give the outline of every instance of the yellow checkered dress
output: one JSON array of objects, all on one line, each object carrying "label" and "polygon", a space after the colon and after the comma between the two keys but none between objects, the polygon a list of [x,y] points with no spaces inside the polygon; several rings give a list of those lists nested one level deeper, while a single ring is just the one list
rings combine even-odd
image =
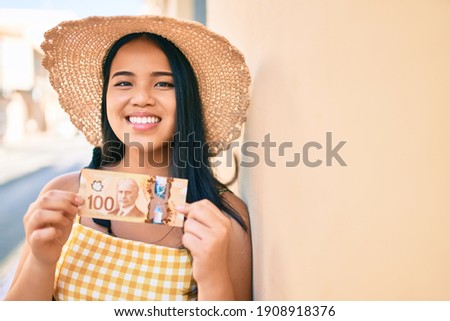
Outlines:
[{"label": "yellow checkered dress", "polygon": [[195,286],[195,282],[192,276],[192,265],[186,249],[177,249],[113,237],[88,227],[82,225],[76,222],[73,227],[71,235],[63,248],[61,256],[57,266],[55,278],[54,296],[55,300],[189,300],[188,294]]}]

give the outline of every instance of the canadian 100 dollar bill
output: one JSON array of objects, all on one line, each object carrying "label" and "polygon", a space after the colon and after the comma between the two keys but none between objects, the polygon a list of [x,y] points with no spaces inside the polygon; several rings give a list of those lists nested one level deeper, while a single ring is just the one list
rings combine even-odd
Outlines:
[{"label": "canadian 100 dollar bill", "polygon": [[79,194],[86,200],[79,212],[80,216],[112,220],[160,224],[182,227],[184,222],[184,215],[178,212],[175,207],[185,205],[188,181],[185,179],[110,171],[103,170],[81,169]]}]

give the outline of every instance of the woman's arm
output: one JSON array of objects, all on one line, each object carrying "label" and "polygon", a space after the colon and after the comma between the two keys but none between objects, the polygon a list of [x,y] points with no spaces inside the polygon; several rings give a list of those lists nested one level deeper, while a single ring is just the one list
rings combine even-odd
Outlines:
[{"label": "woman's arm", "polygon": [[19,264],[12,284],[4,300],[16,300],[14,301],[23,300],[29,301],[46,300],[52,300],[53,286],[55,271],[56,264],[49,266],[41,265],[40,262],[35,260],[27,244],[25,244],[21,260]]},{"label": "woman's arm", "polygon": [[54,179],[46,185],[35,202],[31,204],[23,220],[26,238],[22,256],[17,268],[15,276],[5,300],[52,300],[55,270],[62,248],[70,233],[74,217],[83,201],[74,191],[78,181],[78,176],[74,174],[67,174]]},{"label": "woman's arm", "polygon": [[230,276],[232,281],[235,294],[235,300],[252,300],[252,246],[250,224],[249,214],[246,206],[242,200],[232,193],[227,192],[222,195],[229,204],[240,214],[247,226],[247,231],[243,230],[241,226],[236,221],[232,219],[231,236],[228,252],[228,264]]},{"label": "woman's arm", "polygon": [[[193,273],[198,285],[198,300],[252,300],[252,260],[250,230],[246,231],[234,220],[225,215],[215,206],[207,200],[203,200],[191,204],[187,204],[181,212],[187,216],[184,229],[183,243],[190,251],[193,257]],[[245,220],[250,229],[247,209],[239,198],[230,193],[225,193],[224,196],[226,200]]]}]

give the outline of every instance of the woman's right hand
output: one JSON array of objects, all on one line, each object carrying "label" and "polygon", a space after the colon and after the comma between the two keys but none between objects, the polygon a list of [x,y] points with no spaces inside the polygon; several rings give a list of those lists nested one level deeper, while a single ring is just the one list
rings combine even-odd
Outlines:
[{"label": "woman's right hand", "polygon": [[26,214],[23,219],[27,243],[35,260],[44,265],[54,265],[59,259],[63,246],[67,240],[71,231],[74,218],[78,210],[78,206],[82,205],[84,201],[81,197],[72,192],[57,190],[49,190],[38,197],[35,202],[30,205]]}]

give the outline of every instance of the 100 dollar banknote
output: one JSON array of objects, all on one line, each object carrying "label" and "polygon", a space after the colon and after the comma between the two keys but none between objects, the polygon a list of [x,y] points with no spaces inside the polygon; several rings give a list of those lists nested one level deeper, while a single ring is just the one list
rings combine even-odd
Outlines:
[{"label": "100 dollar banknote", "polygon": [[81,169],[79,194],[85,199],[85,203],[80,209],[79,216],[104,219],[159,224],[182,227],[184,222],[184,215],[177,212],[176,207],[184,205],[186,200],[188,180],[184,179],[109,171],[103,170]]}]

